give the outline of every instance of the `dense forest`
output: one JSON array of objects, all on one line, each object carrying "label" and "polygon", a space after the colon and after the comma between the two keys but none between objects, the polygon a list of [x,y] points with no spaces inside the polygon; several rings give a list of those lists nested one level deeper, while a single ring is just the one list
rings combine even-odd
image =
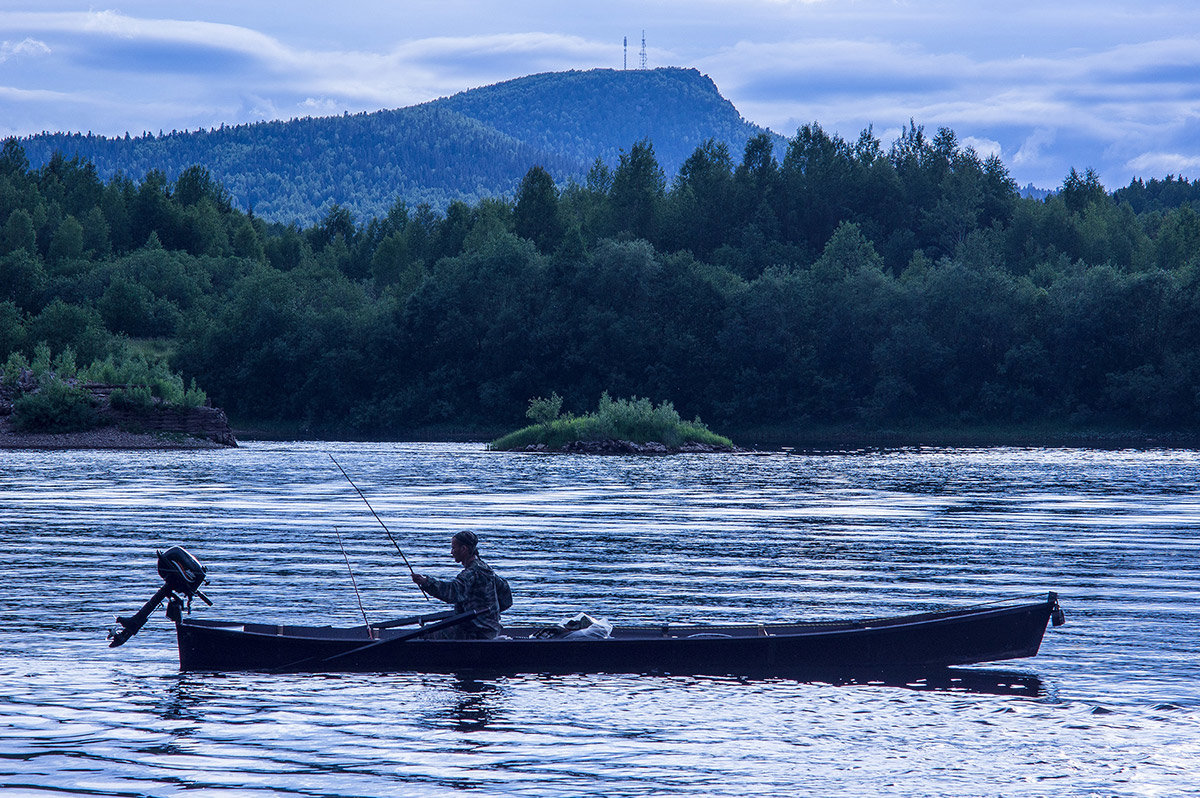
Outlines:
[{"label": "dense forest", "polygon": [[653,70],[595,70],[534,75],[471,90],[414,107],[335,117],[294,119],[195,131],[172,131],[111,138],[89,134],[44,133],[21,140],[32,166],[43,167],[55,153],[92,162],[103,180],[122,174],[139,180],[155,169],[174,182],[191,165],[203,164],[228,193],[232,204],[267,220],[310,225],[335,203],[364,219],[385,215],[397,199],[443,211],[455,200],[473,204],[488,198],[514,195],[529,165],[538,163],[560,182],[581,181],[596,157],[615,167],[621,149],[644,137],[656,142],[658,160],[672,174],[703,141],[713,138],[739,151],[751,137],[765,131],[743,120],[710,79],[695,70],[666,68]]},{"label": "dense forest", "polygon": [[1177,178],[1141,180],[1110,194],[1091,171],[1072,171],[1045,201],[1020,198],[1001,160],[980,158],[945,128],[930,136],[914,124],[887,148],[869,131],[849,142],[811,125],[798,130],[779,161],[769,135],[752,137],[739,154],[713,140],[696,148],[669,180],[650,140],[632,142],[611,169],[598,159],[582,181],[559,184],[539,165],[527,170],[513,198],[451,203],[444,212],[397,201],[384,215],[363,219],[336,205],[311,226],[281,225],[239,210],[207,169],[193,165],[173,181],[153,170],[140,183],[123,176],[102,180],[91,162],[57,156],[35,169],[15,139],[0,150],[0,353],[29,358],[39,341],[88,362],[130,345],[165,358],[241,423],[276,422],[321,435],[402,436],[429,425],[519,426],[531,397],[562,395],[565,410],[590,409],[602,393],[672,401],[684,418],[696,415],[718,430],[760,425],[1044,424],[1194,431],[1200,416],[1200,184]]}]

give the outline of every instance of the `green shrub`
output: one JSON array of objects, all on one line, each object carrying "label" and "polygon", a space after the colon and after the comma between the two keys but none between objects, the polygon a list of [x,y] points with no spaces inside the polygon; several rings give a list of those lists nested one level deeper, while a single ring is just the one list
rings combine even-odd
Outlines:
[{"label": "green shrub", "polygon": [[55,433],[80,431],[96,427],[100,421],[93,398],[88,392],[57,379],[47,381],[38,391],[23,395],[14,402],[13,425],[18,431]]},{"label": "green shrub", "polygon": [[197,407],[204,406],[207,402],[207,393],[198,388],[194,377],[189,387],[185,392],[181,404],[186,407]]},{"label": "green shrub", "polygon": [[34,347],[34,356],[31,365],[31,369],[34,379],[41,380],[51,374],[52,363],[51,362],[51,351],[49,346],[45,341],[41,341]]},{"label": "green shrub", "polygon": [[556,393],[552,393],[550,398],[535,398],[530,400],[526,415],[529,419],[539,424],[548,424],[558,418],[561,412],[563,398]]},{"label": "green shrub", "polygon": [[628,440],[637,443],[658,442],[672,448],[691,442],[731,447],[733,443],[729,439],[711,432],[698,418],[690,422],[682,420],[671,402],[665,401],[656,406],[648,398],[619,399],[613,400],[606,391],[601,397],[596,412],[581,416],[558,416],[561,401],[556,409],[551,401],[558,395],[552,393],[551,400],[539,399],[531,400],[527,416],[534,419],[535,405],[540,419],[547,417],[552,408],[556,413],[549,420],[516,431],[493,442],[489,447],[494,450],[513,450],[540,443],[553,450],[576,441]]},{"label": "green shrub", "polygon": [[143,410],[155,406],[155,401],[150,386],[142,385],[128,385],[130,386],[113,390],[109,398],[110,404],[115,408],[129,410]]},{"label": "green shrub", "polygon": [[123,407],[144,407],[152,404],[152,398],[157,398],[170,405],[197,406],[204,404],[208,397],[197,388],[193,379],[191,390],[186,388],[182,376],[171,371],[163,360],[149,360],[140,352],[127,348],[116,357],[109,356],[103,360],[95,361],[81,372],[81,378],[87,381],[126,386],[131,387],[114,392],[112,400],[115,406],[124,401]]},{"label": "green shrub", "polygon": [[13,351],[8,357],[3,368],[3,372],[0,376],[7,385],[16,386],[22,374],[30,369],[30,365],[26,357],[20,352]]},{"label": "green shrub", "polygon": [[76,355],[75,351],[72,347],[68,346],[52,361],[52,367],[55,375],[61,379],[73,378],[77,376],[78,369],[76,363]]}]

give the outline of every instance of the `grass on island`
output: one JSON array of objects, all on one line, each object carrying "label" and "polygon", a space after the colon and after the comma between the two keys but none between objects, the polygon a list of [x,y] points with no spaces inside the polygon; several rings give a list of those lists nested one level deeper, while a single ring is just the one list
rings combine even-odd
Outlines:
[{"label": "grass on island", "polygon": [[641,444],[658,441],[671,449],[691,442],[733,448],[731,440],[709,430],[698,418],[692,421],[683,420],[670,402],[664,401],[656,406],[647,398],[620,399],[614,400],[605,392],[601,397],[596,411],[585,415],[561,414],[562,398],[555,393],[549,399],[541,398],[532,399],[526,415],[536,423],[506,435],[491,443],[489,448],[496,451],[510,451],[538,444],[553,450],[578,441],[626,440]]}]

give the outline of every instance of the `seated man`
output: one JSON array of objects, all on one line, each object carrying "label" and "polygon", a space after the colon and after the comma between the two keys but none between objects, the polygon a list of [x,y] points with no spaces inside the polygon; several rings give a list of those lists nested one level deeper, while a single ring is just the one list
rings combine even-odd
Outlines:
[{"label": "seated man", "polygon": [[441,580],[415,573],[411,576],[413,581],[432,597],[454,604],[455,613],[461,613],[475,610],[480,613],[472,620],[429,634],[432,639],[492,639],[502,631],[496,579],[493,569],[477,555],[478,538],[472,531],[465,530],[454,534],[451,543],[451,553],[455,561],[463,565],[463,570],[452,580]]}]

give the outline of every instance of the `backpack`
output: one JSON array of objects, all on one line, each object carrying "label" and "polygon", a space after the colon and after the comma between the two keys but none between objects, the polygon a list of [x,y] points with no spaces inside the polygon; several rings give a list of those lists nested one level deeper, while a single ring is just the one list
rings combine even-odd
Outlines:
[{"label": "backpack", "polygon": [[500,612],[504,612],[513,605],[513,600],[511,590],[507,580],[493,573],[494,584],[499,610]]}]

